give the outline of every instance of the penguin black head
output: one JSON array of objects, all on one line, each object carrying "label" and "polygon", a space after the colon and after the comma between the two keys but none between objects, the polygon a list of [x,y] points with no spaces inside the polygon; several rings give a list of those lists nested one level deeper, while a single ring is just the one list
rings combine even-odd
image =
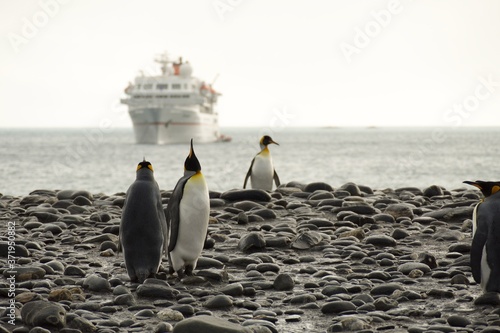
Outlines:
[{"label": "penguin black head", "polygon": [[462,182],[476,187],[480,189],[480,190],[484,196],[486,198],[496,193],[500,190],[500,181],[485,181],[477,180],[475,181],[466,181]]},{"label": "penguin black head", "polygon": [[279,145],[278,143],[273,140],[270,136],[266,135],[262,137],[260,141],[260,145],[262,149],[266,147],[270,144],[274,144]]},{"label": "penguin black head", "polygon": [[137,171],[141,170],[142,169],[148,169],[152,171],[152,172],[154,171],[152,166],[150,162],[149,162],[144,159],[143,161],[139,163],[137,167]]},{"label": "penguin black head", "polygon": [[201,166],[195,154],[193,147],[193,139],[191,139],[191,143],[190,152],[188,156],[185,161],[184,165],[185,171],[200,172],[201,170]]}]

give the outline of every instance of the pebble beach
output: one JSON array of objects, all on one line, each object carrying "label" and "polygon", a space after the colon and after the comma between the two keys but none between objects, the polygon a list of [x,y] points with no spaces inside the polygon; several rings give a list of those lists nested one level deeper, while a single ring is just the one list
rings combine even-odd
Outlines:
[{"label": "pebble beach", "polygon": [[[364,332],[500,332],[500,300],[497,294],[484,294],[472,278],[469,263],[473,209],[483,195],[473,188],[446,189],[436,185],[423,188],[376,189],[351,182],[336,188],[321,182],[305,184],[290,182],[271,192],[256,190],[210,191],[211,214],[207,240],[194,276],[181,279],[167,274],[167,263],[165,259],[157,276],[139,284],[131,283],[125,269],[123,256],[118,250],[118,234],[125,193],[105,194],[79,190],[36,190],[25,196],[0,195],[0,332],[64,332],[68,333],[161,332],[189,333]],[[166,208],[172,190],[162,190],[162,201]]]}]

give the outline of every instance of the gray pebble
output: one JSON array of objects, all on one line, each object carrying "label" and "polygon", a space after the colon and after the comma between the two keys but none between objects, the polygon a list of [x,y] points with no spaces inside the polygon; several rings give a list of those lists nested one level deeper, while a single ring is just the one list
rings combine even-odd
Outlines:
[{"label": "gray pebble", "polygon": [[365,243],[367,244],[371,244],[377,246],[388,247],[386,246],[393,247],[397,245],[397,241],[393,238],[389,236],[385,235],[372,235],[365,238]]},{"label": "gray pebble", "polygon": [[329,313],[338,314],[344,312],[357,310],[356,309],[356,307],[352,302],[348,301],[334,301],[326,303],[321,307],[321,312],[325,314],[331,314]]},{"label": "gray pebble", "polygon": [[66,325],[66,312],[62,306],[58,304],[42,300],[37,300],[39,301],[34,301],[24,304],[21,310],[21,314],[22,320],[25,324],[32,326],[52,326],[61,328]]},{"label": "gray pebble", "polygon": [[138,287],[136,291],[138,296],[143,297],[159,298],[168,299],[175,299],[179,293],[176,289],[166,286],[168,285],[154,284],[150,284],[144,283]]},{"label": "gray pebble", "polygon": [[257,232],[250,232],[241,238],[238,244],[238,249],[239,249],[244,252],[257,250],[265,248],[266,243],[264,237],[261,233]]},{"label": "gray pebble", "polygon": [[465,327],[468,325],[472,324],[472,323],[468,318],[458,315],[451,315],[451,316],[447,318],[447,321],[450,326],[457,327]]},{"label": "gray pebble", "polygon": [[416,269],[422,271],[425,275],[425,273],[429,273],[431,270],[429,266],[425,264],[417,262],[407,262],[409,263],[405,263],[398,266],[398,271],[399,271],[404,274],[407,275],[412,271]]},{"label": "gray pebble", "polygon": [[232,307],[233,303],[233,302],[230,297],[229,297],[225,295],[218,295],[209,299],[205,302],[204,306],[209,309],[214,309],[227,308]]},{"label": "gray pebble", "polygon": [[394,291],[399,290],[404,290],[404,288],[400,285],[396,283],[385,283],[387,284],[382,284],[374,287],[369,294],[374,295],[391,295]]},{"label": "gray pebble", "polygon": [[84,288],[89,289],[89,290],[98,292],[103,291],[109,291],[111,290],[111,286],[108,280],[105,279],[95,274],[92,274],[86,278],[85,279],[83,283]]},{"label": "gray pebble", "polygon": [[277,276],[273,283],[274,290],[283,291],[293,290],[295,284],[293,279],[290,275],[286,273],[282,273]]}]

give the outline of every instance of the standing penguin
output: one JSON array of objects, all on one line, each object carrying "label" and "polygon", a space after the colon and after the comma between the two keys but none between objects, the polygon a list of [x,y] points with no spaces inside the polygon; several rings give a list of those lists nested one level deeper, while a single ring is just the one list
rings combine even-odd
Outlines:
[{"label": "standing penguin", "polygon": [[261,138],[260,143],[261,150],[253,159],[245,178],[243,188],[245,188],[249,177],[251,180],[251,185],[253,189],[259,189],[271,191],[272,189],[274,179],[277,188],[280,184],[280,180],[274,168],[269,150],[267,146],[270,144],[280,145],[274,141],[270,136],[266,135]]},{"label": "standing penguin", "polygon": [[161,261],[163,252],[166,251],[168,239],[168,232],[158,184],[154,179],[153,168],[150,162],[144,160],[138,164],[136,174],[136,179],[129,188],[127,192],[122,213],[119,235],[120,245],[123,250],[127,272],[132,282],[136,282],[143,283],[146,278],[154,276],[158,271]]},{"label": "standing penguin", "polygon": [[180,279],[185,275],[192,275],[204,245],[207,233],[210,208],[209,194],[207,185],[204,177],[201,171],[201,166],[195,154],[193,147],[193,141],[191,138],[191,143],[190,152],[184,163],[184,176],[179,179],[169,200],[166,219],[170,234],[168,251],[169,267],[170,274],[176,273]]},{"label": "standing penguin", "polygon": [[485,198],[475,206],[473,213],[473,222],[472,241],[470,259],[471,270],[475,281],[480,284],[484,292],[500,292],[500,182],[496,181],[482,181],[478,180],[474,182],[470,181],[464,181],[464,183],[472,185],[480,189]]}]

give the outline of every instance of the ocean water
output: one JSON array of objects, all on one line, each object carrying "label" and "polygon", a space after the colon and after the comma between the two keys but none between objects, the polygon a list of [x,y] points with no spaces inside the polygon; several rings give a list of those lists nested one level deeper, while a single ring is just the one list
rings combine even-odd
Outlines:
[{"label": "ocean water", "polygon": [[[258,141],[263,134],[270,134],[280,145],[271,145],[270,149],[276,169],[283,183],[294,181],[306,183],[318,181],[326,182],[337,188],[348,181],[369,186],[375,189],[396,188],[410,186],[422,188],[435,184],[450,189],[465,187],[462,180],[499,180],[500,128],[358,128],[289,128],[268,130],[257,128],[222,128],[221,132],[232,137],[232,141],[227,143],[195,144],[195,151],[200,161],[210,189],[220,191],[241,187],[253,156],[259,151]],[[183,163],[189,151],[189,143],[173,145],[145,145],[135,144],[132,128],[103,130],[97,129],[0,129],[0,193],[7,195],[26,195],[37,189],[71,189],[110,194],[126,191],[135,178],[136,165],[145,157],[151,162],[155,170],[155,176],[162,190],[172,189],[183,172]]]}]

